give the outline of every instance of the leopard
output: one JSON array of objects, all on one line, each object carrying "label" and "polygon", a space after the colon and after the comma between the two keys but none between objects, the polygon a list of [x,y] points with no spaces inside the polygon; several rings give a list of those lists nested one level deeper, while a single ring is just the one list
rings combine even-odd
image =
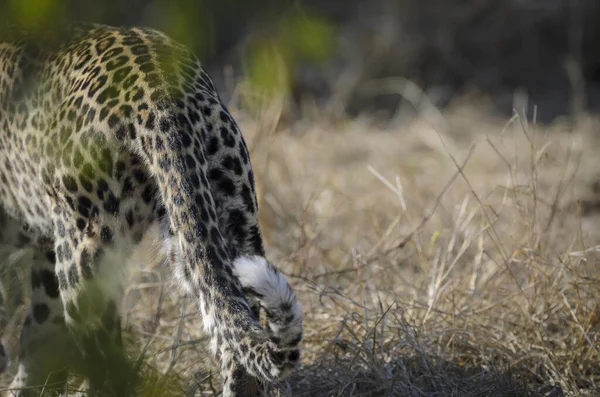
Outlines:
[{"label": "leopard", "polygon": [[[160,246],[170,275],[181,293],[195,300],[202,331],[208,336],[210,351],[221,377],[222,396],[266,396],[269,386],[286,378],[299,366],[303,327],[301,304],[284,274],[267,258],[259,224],[256,188],[248,147],[237,124],[196,55],[189,48],[155,28],[75,22],[44,30],[11,25],[0,30],[0,196],[2,243],[27,248],[31,295],[20,334],[17,372],[10,387],[13,396],[35,396],[63,392],[73,368],[83,372],[90,395],[132,395],[135,391],[118,360],[124,355],[120,304],[124,291],[127,260],[150,228],[160,229]],[[0,363],[6,368],[6,349],[0,345]]]}]

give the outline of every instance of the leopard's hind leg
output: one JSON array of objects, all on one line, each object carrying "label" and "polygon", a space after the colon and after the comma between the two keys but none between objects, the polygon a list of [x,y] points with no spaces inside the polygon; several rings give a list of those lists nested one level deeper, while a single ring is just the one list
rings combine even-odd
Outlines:
[{"label": "leopard's hind leg", "polygon": [[74,357],[76,351],[73,347],[65,324],[57,280],[54,270],[56,259],[53,244],[49,242],[35,243],[26,249],[25,255],[21,260],[31,264],[30,276],[31,298],[21,330],[18,348],[18,367],[17,372],[9,388],[8,396],[30,396],[51,395],[58,391],[63,391],[66,385],[68,361]]}]

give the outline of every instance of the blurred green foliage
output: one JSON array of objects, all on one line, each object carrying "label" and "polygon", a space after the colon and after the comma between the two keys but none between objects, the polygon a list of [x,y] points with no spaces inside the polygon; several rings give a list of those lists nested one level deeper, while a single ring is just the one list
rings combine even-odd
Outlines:
[{"label": "blurred green foliage", "polygon": [[262,100],[253,95],[250,103],[244,105],[263,105],[276,98],[287,97],[293,90],[294,73],[299,65],[306,62],[313,63],[323,62],[332,54],[335,43],[335,30],[333,26],[317,14],[297,8],[283,17],[278,21],[274,30],[270,30],[268,35],[259,35],[254,37],[244,60],[244,77],[254,93],[262,94]]},{"label": "blurred green foliage", "polygon": [[280,22],[282,34],[282,44],[288,52],[294,52],[299,56],[311,61],[319,62],[324,60],[330,55],[334,45],[334,30],[332,25],[316,14],[299,10]]},{"label": "blurred green foliage", "polygon": [[58,21],[64,17],[64,0],[9,0],[2,11],[7,21],[13,23],[29,28],[47,25],[49,23],[61,23]]},{"label": "blurred green foliage", "polygon": [[161,17],[157,22],[156,28],[168,34],[176,40],[192,49],[198,56],[203,57],[214,51],[213,44],[215,40],[214,22],[207,10],[207,5],[205,1],[193,0],[159,0],[154,3],[155,9],[160,10]]},{"label": "blurred green foliage", "polygon": [[62,25],[69,21],[83,21],[117,25],[139,25],[157,28],[187,46],[203,60],[217,58],[242,42],[245,46],[242,58],[233,60],[243,64],[243,80],[251,86],[255,97],[271,98],[273,94],[287,96],[292,89],[293,77],[299,64],[306,62],[312,63],[324,61],[333,51],[336,33],[333,25],[317,13],[299,4],[297,0],[252,0],[129,0],[125,2],[118,0],[105,0],[101,2],[89,0],[9,0],[3,6],[0,2],[0,22],[16,23],[31,29],[37,27],[42,28]]}]

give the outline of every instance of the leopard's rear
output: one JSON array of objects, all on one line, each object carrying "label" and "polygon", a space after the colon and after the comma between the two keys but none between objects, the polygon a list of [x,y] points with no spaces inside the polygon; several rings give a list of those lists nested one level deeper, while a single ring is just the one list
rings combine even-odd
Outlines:
[{"label": "leopard's rear", "polygon": [[[263,394],[265,384],[283,377],[298,363],[303,320],[297,300],[283,275],[266,260],[257,218],[258,209],[249,154],[240,131],[196,58],[180,45],[155,30],[138,28],[115,28],[98,25],[74,25],[43,37],[17,33],[0,44],[0,203],[9,216],[19,223],[32,249],[32,299],[21,339],[22,355],[13,387],[28,386],[26,393],[37,393],[31,386],[51,380],[55,389],[64,388],[67,371],[52,371],[58,364],[67,368],[72,357],[92,359],[105,370],[86,372],[91,388],[126,395],[131,387],[118,363],[123,352],[103,350],[98,341],[114,341],[119,346],[119,300],[123,291],[123,268],[133,249],[155,222],[162,226],[164,245],[172,271],[184,291],[197,298],[204,328],[211,337],[211,347],[220,364],[225,396],[246,395],[244,388],[251,387],[256,395]],[[53,344],[66,351],[49,365],[43,358]],[[263,331],[258,322],[259,305],[268,310],[268,329]],[[36,344],[42,334],[45,342]]]}]

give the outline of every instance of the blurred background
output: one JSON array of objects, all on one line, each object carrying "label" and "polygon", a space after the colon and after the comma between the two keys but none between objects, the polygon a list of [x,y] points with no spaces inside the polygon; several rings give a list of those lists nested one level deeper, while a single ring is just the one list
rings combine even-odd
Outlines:
[{"label": "blurred background", "polygon": [[511,116],[515,92],[527,96],[530,106],[538,105],[538,121],[549,121],[557,117],[587,110],[597,110],[600,105],[600,51],[595,50],[600,37],[600,3],[594,0],[467,0],[461,1],[375,0],[132,0],[1,0],[0,12],[2,20],[30,24],[58,24],[76,20],[118,25],[143,25],[160,29],[192,48],[203,61],[227,101],[240,77],[268,90],[277,89],[290,99],[287,109],[295,114],[307,100],[320,107],[326,102],[328,112],[336,116],[369,112],[388,118],[397,110],[403,96],[397,93],[365,89],[365,83],[377,79],[400,76],[416,84],[439,106],[443,107],[458,95],[467,95],[474,99],[487,98],[495,110]]}]

